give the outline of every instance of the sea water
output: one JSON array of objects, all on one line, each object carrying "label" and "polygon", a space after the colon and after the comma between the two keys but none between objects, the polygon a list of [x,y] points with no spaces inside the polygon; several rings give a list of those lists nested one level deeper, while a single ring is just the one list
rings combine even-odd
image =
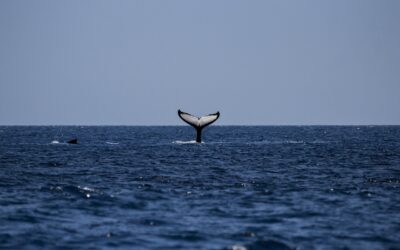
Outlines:
[{"label": "sea water", "polygon": [[[146,127],[123,126],[0,126],[0,248],[9,249],[236,249],[400,249],[400,126],[209,126],[203,132],[203,144],[194,143],[195,131],[188,126],[166,126]],[[72,138],[78,138],[78,145],[66,144]]]}]

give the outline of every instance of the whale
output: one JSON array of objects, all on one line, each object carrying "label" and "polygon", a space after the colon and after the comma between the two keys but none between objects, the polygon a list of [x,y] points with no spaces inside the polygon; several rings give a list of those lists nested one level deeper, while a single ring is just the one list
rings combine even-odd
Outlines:
[{"label": "whale", "polygon": [[201,140],[202,130],[206,127],[213,123],[219,118],[220,114],[219,112],[218,112],[211,114],[205,116],[197,117],[188,113],[184,112],[179,109],[178,112],[178,116],[186,123],[195,128],[196,132],[196,142],[201,144]]},{"label": "whale", "polygon": [[77,139],[73,139],[67,142],[69,144],[78,144],[78,140]]}]

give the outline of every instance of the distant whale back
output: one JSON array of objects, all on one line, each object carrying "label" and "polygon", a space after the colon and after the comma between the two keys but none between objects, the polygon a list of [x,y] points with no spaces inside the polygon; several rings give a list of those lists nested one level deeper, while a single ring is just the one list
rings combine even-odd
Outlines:
[{"label": "distant whale back", "polygon": [[196,142],[200,143],[201,141],[201,135],[202,129],[209,125],[213,123],[219,118],[220,114],[219,112],[200,117],[197,117],[185,112],[178,110],[178,115],[182,120],[196,129],[197,133]]},{"label": "distant whale back", "polygon": [[73,139],[67,142],[69,144],[78,144],[78,140],[77,139]]}]

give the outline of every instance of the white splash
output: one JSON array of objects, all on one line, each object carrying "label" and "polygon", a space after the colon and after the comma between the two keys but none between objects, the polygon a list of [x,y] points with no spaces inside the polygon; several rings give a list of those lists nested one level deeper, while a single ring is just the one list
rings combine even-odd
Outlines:
[{"label": "white splash", "polygon": [[[176,140],[178,141],[174,141],[171,143],[178,144],[196,144],[198,143],[194,140],[188,141],[184,141]],[[203,143],[205,142],[200,142]]]},{"label": "white splash", "polygon": [[114,142],[105,142],[106,144],[113,145],[117,145],[120,143]]},{"label": "white splash", "polygon": [[91,188],[84,186],[86,187],[82,187],[78,186],[78,188],[84,190],[84,191],[95,192],[95,189]]}]

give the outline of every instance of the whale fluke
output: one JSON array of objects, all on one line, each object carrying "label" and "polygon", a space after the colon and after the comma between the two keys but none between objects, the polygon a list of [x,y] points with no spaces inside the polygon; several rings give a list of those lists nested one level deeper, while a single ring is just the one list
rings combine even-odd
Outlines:
[{"label": "whale fluke", "polygon": [[220,114],[219,112],[200,117],[197,117],[185,112],[183,112],[180,110],[178,110],[178,116],[185,122],[195,128],[197,133],[196,140],[197,143],[201,143],[201,135],[202,129],[216,121],[219,118]]},{"label": "whale fluke", "polygon": [[78,140],[77,139],[73,139],[67,142],[69,144],[78,144]]}]

